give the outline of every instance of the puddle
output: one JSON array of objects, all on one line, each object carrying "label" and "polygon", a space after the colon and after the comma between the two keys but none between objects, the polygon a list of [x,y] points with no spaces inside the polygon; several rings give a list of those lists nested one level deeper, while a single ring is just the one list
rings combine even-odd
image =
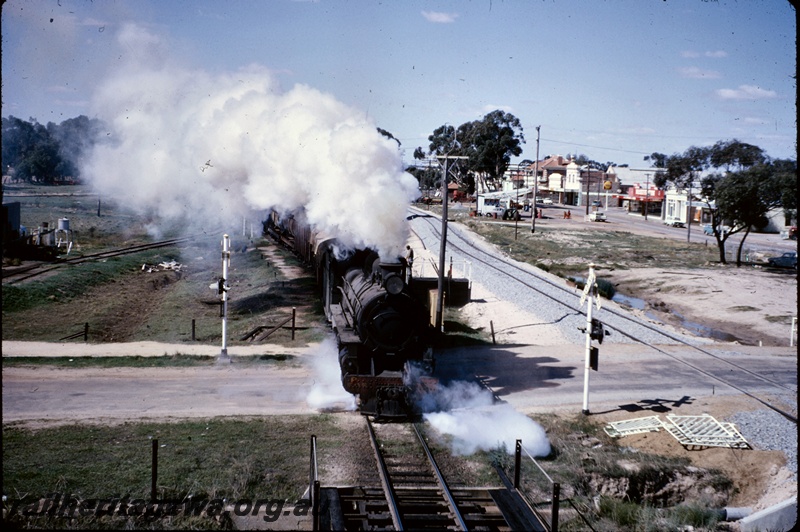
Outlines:
[{"label": "puddle", "polygon": [[683,327],[695,335],[722,341],[729,342],[737,341],[742,343],[740,339],[733,335],[707,326],[692,322],[688,320],[678,312],[672,311],[671,313],[679,319],[682,327]]},{"label": "puddle", "polygon": [[[696,336],[722,341],[729,342],[737,341],[741,343],[740,339],[733,335],[704,325],[693,322],[674,310],[670,310],[670,313],[676,317],[680,322],[681,326],[692,334]],[[647,303],[642,299],[625,295],[620,293],[616,293],[611,300],[621,305],[629,307],[634,309],[646,311],[645,316],[660,323],[664,322],[651,312],[647,312]]]},{"label": "puddle", "polygon": [[634,308],[634,309],[643,310],[646,308],[646,302],[642,299],[625,295],[618,292],[612,297],[612,301],[613,301],[622,305]]}]

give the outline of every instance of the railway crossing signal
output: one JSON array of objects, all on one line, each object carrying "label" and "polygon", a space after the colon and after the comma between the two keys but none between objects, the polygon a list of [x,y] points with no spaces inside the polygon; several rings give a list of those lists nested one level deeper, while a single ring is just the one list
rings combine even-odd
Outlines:
[{"label": "railway crossing signal", "polygon": [[592,340],[598,341],[598,343],[602,344],[604,336],[609,336],[611,332],[605,330],[602,323],[598,320],[593,318],[591,322],[590,336]]},{"label": "railway crossing signal", "polygon": [[586,334],[585,368],[584,371],[584,392],[582,413],[586,415],[590,414],[588,405],[589,385],[589,370],[597,371],[599,364],[599,348],[592,345],[592,340],[596,340],[600,344],[602,344],[604,337],[610,335],[610,332],[605,330],[601,321],[592,317],[592,309],[595,297],[598,298],[596,302],[598,310],[600,307],[600,302],[599,297],[596,293],[596,277],[594,269],[594,263],[589,263],[589,275],[587,276],[584,290],[581,300],[581,307],[588,297],[588,303],[586,317],[586,327],[579,329]]}]

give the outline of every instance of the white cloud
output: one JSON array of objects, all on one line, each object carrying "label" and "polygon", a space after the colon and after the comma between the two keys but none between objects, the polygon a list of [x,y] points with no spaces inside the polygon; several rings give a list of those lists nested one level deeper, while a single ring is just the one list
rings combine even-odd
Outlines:
[{"label": "white cloud", "polygon": [[489,104],[485,104],[480,113],[481,118],[487,114],[496,110],[500,110],[506,113],[512,113],[514,109],[510,106],[504,105]]},{"label": "white cloud", "polygon": [[458,13],[449,13],[429,11],[421,11],[422,15],[427,21],[435,23],[453,23],[458,16]]},{"label": "white cloud", "polygon": [[692,50],[686,50],[681,52],[681,57],[688,58],[698,58],[704,56],[710,58],[723,58],[728,56],[727,52],[722,50],[706,51],[702,53]]},{"label": "white cloud", "polygon": [[693,79],[717,79],[721,77],[721,75],[718,71],[708,70],[701,69],[697,67],[683,67],[678,69],[678,71],[681,77]]},{"label": "white cloud", "polygon": [[736,89],[718,89],[716,92],[717,96],[723,99],[746,100],[768,99],[777,97],[777,92],[770,90],[766,90],[754,85],[741,85]]},{"label": "white cloud", "polygon": [[629,127],[617,128],[612,128],[608,131],[613,134],[624,135],[652,135],[656,133],[656,130],[650,127],[640,126],[627,126]]}]

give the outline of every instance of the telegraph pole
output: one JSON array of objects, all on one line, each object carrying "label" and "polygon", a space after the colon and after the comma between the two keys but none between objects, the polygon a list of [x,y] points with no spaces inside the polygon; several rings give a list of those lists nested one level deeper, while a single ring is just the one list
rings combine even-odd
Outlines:
[{"label": "telegraph pole", "polygon": [[534,181],[533,204],[533,208],[531,229],[531,233],[535,233],[535,223],[537,211],[536,202],[536,198],[538,194],[538,166],[539,156],[540,134],[540,126],[536,126],[537,135],[536,146],[536,157],[535,162]]},{"label": "telegraph pole", "polygon": [[443,307],[444,275],[446,255],[447,224],[448,208],[448,200],[447,196],[448,186],[448,156],[445,154],[443,163],[442,190],[442,222],[440,248],[437,294],[437,298],[435,320],[435,328],[442,331],[443,325]]},{"label": "telegraph pole", "polygon": [[443,155],[443,162],[442,193],[443,202],[442,205],[442,223],[439,262],[436,310],[434,327],[438,330],[443,331],[443,310],[444,288],[444,275],[446,264],[446,251],[447,229],[448,207],[448,163],[449,159],[466,159],[469,157],[463,156],[457,156]]},{"label": "telegraph pole", "polygon": [[692,212],[692,195],[693,175],[693,171],[690,175],[690,178],[688,190],[688,202],[687,225],[687,243],[690,243],[691,232]]},{"label": "telegraph pole", "polygon": [[[586,202],[585,213],[587,217],[589,215],[590,197],[590,190],[589,192],[590,187],[591,167],[588,163],[587,165],[586,189]],[[579,169],[579,176],[580,174],[580,167]]]}]

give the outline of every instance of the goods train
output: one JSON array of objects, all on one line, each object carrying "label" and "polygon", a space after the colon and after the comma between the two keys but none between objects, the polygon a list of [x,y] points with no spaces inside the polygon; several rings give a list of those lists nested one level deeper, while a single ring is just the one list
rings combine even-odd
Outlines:
[{"label": "goods train", "polygon": [[[431,318],[437,278],[412,278],[410,265],[401,257],[391,261],[381,260],[376,252],[370,249],[346,250],[339,245],[336,238],[313,230],[290,217],[282,219],[273,212],[264,223],[265,233],[292,250],[314,271],[325,314],[337,339],[342,382],[345,390],[357,396],[361,413],[385,419],[404,418],[415,415],[414,394],[435,384],[432,374],[434,367],[432,344],[436,333]],[[469,300],[469,281],[465,279],[450,279],[450,291],[454,294],[449,303],[463,304]]]}]

